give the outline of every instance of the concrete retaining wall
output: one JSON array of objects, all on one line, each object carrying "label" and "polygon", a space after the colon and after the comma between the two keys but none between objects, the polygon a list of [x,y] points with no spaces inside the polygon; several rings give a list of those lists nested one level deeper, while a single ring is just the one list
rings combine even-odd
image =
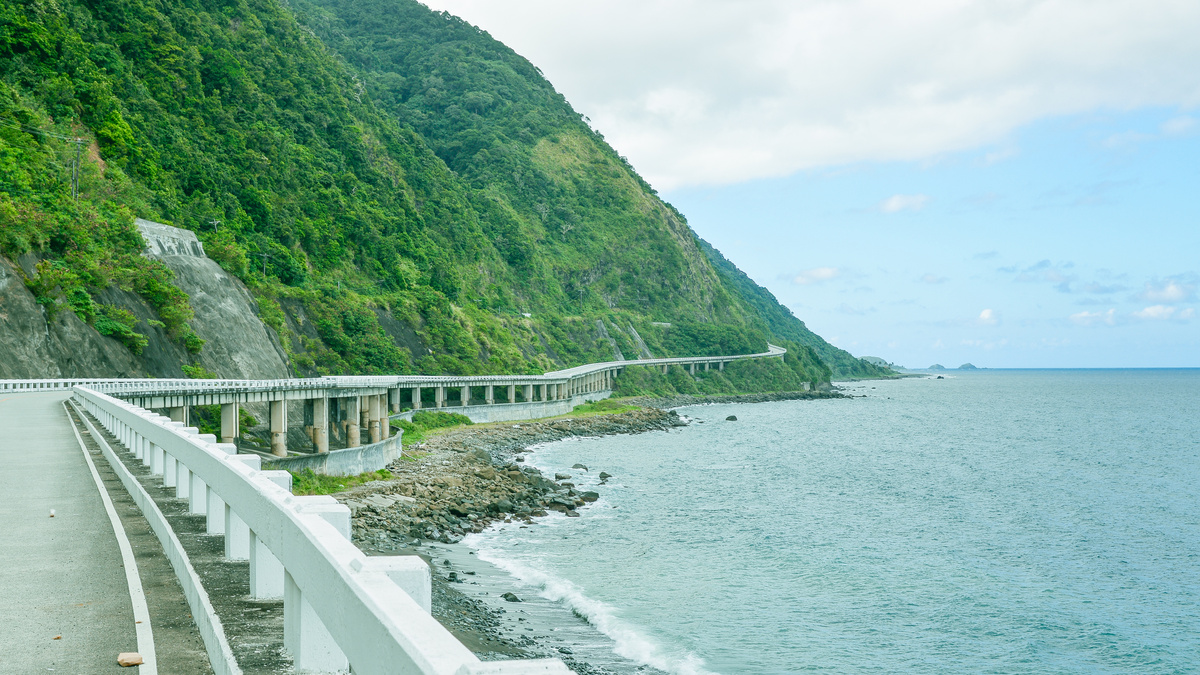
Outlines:
[{"label": "concrete retaining wall", "polygon": [[365,472],[381,470],[401,456],[401,438],[402,430],[397,430],[395,436],[380,442],[363,446],[304,456],[297,456],[264,461],[264,468],[273,469],[280,469],[296,472],[310,469],[315,473],[333,476],[354,476]]},{"label": "concrete retaining wall", "polygon": [[471,421],[477,423],[531,420],[567,414],[573,410],[575,406],[608,398],[613,394],[607,390],[578,395],[568,399],[486,405],[462,406],[452,406],[441,408],[428,408],[417,411],[410,410],[396,415],[392,415],[390,419],[401,419],[410,420],[414,412],[429,411],[439,411],[466,415]]}]

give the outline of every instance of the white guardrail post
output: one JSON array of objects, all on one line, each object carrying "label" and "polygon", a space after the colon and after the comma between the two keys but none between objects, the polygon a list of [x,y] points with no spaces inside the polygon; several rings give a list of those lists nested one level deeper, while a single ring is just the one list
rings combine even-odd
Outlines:
[{"label": "white guardrail post", "polygon": [[236,455],[234,446],[216,443],[215,437],[86,387],[75,386],[74,398],[170,487],[175,487],[178,498],[188,498],[189,512],[206,515],[207,532],[226,535],[226,554],[229,559],[250,560],[251,589],[254,596],[284,598],[284,648],[293,656],[296,672],[376,674],[449,675],[566,675],[569,671],[559,659],[482,662],[430,615],[431,572],[426,564],[416,556],[368,558],[350,542],[350,510],[330,497],[294,497],[290,491],[290,473],[262,470],[259,456]]}]

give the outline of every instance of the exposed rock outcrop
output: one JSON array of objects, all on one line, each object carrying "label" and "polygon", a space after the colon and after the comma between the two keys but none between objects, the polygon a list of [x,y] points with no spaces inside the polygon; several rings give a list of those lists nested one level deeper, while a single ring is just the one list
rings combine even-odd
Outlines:
[{"label": "exposed rock outcrop", "polygon": [[138,219],[139,228],[147,242],[147,253],[175,272],[175,284],[188,295],[196,316],[189,324],[206,343],[198,357],[191,357],[177,340],[147,322],[158,318],[153,308],[135,294],[113,286],[97,292],[97,301],[129,309],[140,321],[136,329],[148,337],[148,345],[136,356],[114,338],[104,336],[64,308],[50,318],[24,283],[24,276],[33,273],[36,260],[20,267],[0,256],[0,378],[133,377],[183,377],[182,365],[195,362],[225,378],[272,378],[289,376],[286,355],[272,331],[259,320],[254,301],[243,285],[208,258],[192,232]]}]

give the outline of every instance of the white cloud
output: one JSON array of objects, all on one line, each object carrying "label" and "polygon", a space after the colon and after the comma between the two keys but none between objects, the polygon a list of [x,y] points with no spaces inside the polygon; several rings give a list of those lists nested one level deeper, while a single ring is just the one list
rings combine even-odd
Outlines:
[{"label": "white cloud", "polygon": [[1158,320],[1169,319],[1175,314],[1176,308],[1171,306],[1159,305],[1153,305],[1132,313],[1133,317],[1150,320]]},{"label": "white cloud", "polygon": [[1094,312],[1082,311],[1072,315],[1068,318],[1075,324],[1085,326],[1090,326],[1098,323],[1102,323],[1110,326],[1115,325],[1115,309],[1111,308],[1104,312]]},{"label": "white cloud", "polygon": [[895,213],[906,210],[913,211],[921,211],[929,200],[928,196],[923,194],[909,195],[896,194],[882,201],[878,206],[879,210],[885,213]]},{"label": "white cloud", "polygon": [[1196,312],[1194,308],[1187,308],[1182,311],[1178,314],[1178,318],[1182,320],[1189,320],[1195,317]]},{"label": "white cloud", "polygon": [[818,267],[801,272],[794,278],[794,282],[798,284],[805,285],[827,281],[837,278],[841,272],[839,268],[831,267]]},{"label": "white cloud", "polygon": [[1159,127],[1164,136],[1179,136],[1187,134],[1196,127],[1196,120],[1188,116],[1179,116],[1166,121]]},{"label": "white cloud", "polygon": [[1168,280],[1161,284],[1147,282],[1144,290],[1138,297],[1142,300],[1149,302],[1166,303],[1173,303],[1186,301],[1192,298],[1195,290],[1194,286],[1179,283],[1174,280]]},{"label": "white cloud", "polygon": [[999,322],[999,315],[992,309],[985,309],[980,312],[976,322],[982,325],[997,325]]},{"label": "white cloud", "polygon": [[[571,2],[556,0],[425,0],[433,8],[450,10],[485,29],[539,66],[559,90],[659,189],[701,184],[724,184],[847,162],[924,159],[941,153],[1004,144],[1009,131],[1037,119],[1104,108],[1123,110],[1143,106],[1193,106],[1200,103],[1200,40],[1200,2],[1180,0],[1147,3],[1134,0],[916,0],[900,3],[883,0],[618,0]],[[1172,130],[1187,123],[1167,123]]]},{"label": "white cloud", "polygon": [[931,273],[926,273],[928,274],[923,275],[919,280],[925,283],[933,285],[941,284],[948,280],[944,277],[941,277]]}]

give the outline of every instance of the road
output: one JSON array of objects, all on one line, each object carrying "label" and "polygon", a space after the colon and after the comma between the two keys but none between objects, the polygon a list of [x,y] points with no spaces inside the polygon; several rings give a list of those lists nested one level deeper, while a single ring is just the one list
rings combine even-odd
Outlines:
[{"label": "road", "polygon": [[0,395],[0,466],[4,466],[0,502],[0,672],[106,673],[123,671],[116,663],[117,653],[138,651],[132,604],[118,542],[95,483],[62,406],[69,392]]}]

